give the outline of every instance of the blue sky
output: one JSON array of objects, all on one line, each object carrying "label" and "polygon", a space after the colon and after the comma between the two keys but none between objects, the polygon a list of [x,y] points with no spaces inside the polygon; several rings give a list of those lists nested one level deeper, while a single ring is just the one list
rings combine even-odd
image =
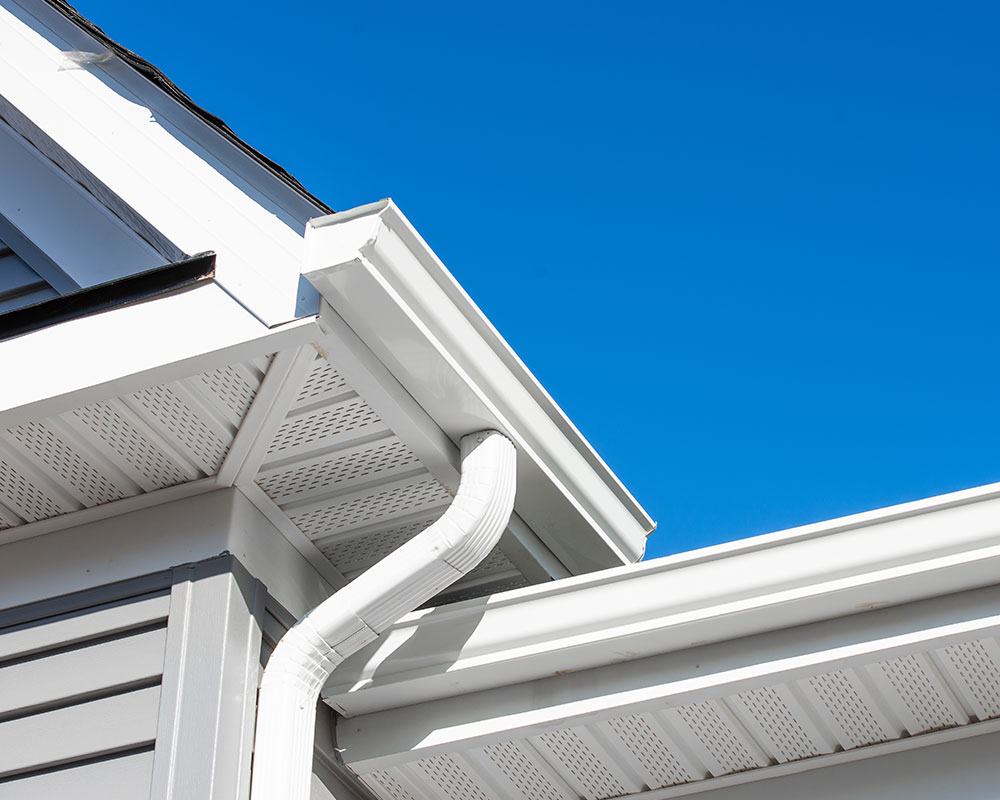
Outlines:
[{"label": "blue sky", "polygon": [[992,3],[518,3],[146,3],[80,0],[76,7],[118,40],[156,64],[194,98],[339,210],[391,195],[560,404],[660,525],[647,554],[660,555],[1000,480],[1000,426],[997,422],[1000,276],[1000,47],[1000,5]]}]

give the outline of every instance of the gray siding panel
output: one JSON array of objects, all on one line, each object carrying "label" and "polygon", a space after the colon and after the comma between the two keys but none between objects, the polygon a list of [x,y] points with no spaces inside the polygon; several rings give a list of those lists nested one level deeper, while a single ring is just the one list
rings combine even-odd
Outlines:
[{"label": "gray siding panel", "polygon": [[66,701],[116,691],[126,686],[159,681],[163,668],[166,629],[161,627],[109,640],[102,640],[88,646],[75,647],[55,654],[20,661],[0,669],[0,719],[15,713],[27,713],[36,708],[56,704],[64,705]]},{"label": "gray siding panel", "polygon": [[165,584],[170,580],[161,575],[125,582],[0,612],[0,799],[32,800],[52,797],[148,799],[159,709],[171,597]]},{"label": "gray siding panel", "polygon": [[127,693],[62,708],[9,721],[0,726],[0,777],[73,762],[93,759],[99,756],[152,744],[155,738],[157,713],[161,687],[155,686]]},{"label": "gray siding panel", "polygon": [[165,624],[169,610],[170,598],[167,591],[156,594],[92,609],[87,609],[85,613],[66,615],[45,621],[25,624],[6,630],[0,630],[0,669],[5,661],[26,657],[47,650],[66,647],[100,637],[111,636],[157,623]]},{"label": "gray siding panel", "polygon": [[59,769],[19,780],[0,784],[0,800],[25,800],[29,798],[52,798],[56,800],[133,800],[149,796],[153,757],[151,750],[146,752],[132,753],[82,765]]}]

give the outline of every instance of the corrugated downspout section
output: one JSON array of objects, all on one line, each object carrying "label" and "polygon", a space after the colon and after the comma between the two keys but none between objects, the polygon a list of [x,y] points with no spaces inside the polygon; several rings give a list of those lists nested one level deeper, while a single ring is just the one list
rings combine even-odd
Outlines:
[{"label": "corrugated downspout section", "polygon": [[283,637],[269,659],[260,689],[253,769],[252,800],[306,800],[309,796],[315,714],[320,691],[335,667],[402,617],[472,570],[496,545],[513,511],[515,487],[515,449],[511,441],[494,430],[465,436],[461,441],[462,472],[456,498],[439,520],[303,617]]}]

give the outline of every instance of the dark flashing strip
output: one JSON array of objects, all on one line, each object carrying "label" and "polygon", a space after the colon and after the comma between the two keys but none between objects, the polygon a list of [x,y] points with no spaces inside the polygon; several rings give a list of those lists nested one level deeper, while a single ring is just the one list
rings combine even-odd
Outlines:
[{"label": "dark flashing strip", "polygon": [[215,277],[215,253],[207,252],[181,261],[45,300],[0,314],[0,340],[18,336],[73,319],[120,307],[161,295],[170,291],[208,281]]},{"label": "dark flashing strip", "polygon": [[114,52],[116,56],[141,74],[211,127],[254,160],[266,168],[324,212],[328,214],[335,211],[310,192],[286,170],[241,139],[223,120],[199,106],[161,71],[149,62],[113,40],[99,27],[78,12],[74,7],[64,0],[45,0],[48,4]]}]

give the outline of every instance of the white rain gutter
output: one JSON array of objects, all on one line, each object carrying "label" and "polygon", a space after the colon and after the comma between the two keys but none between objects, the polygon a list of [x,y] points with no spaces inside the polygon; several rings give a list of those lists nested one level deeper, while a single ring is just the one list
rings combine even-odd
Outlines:
[{"label": "white rain gutter", "polygon": [[455,499],[440,519],[315,608],[288,630],[272,653],[265,669],[259,695],[251,796],[252,800],[308,800],[310,789],[315,717],[320,691],[335,668],[350,655],[372,641],[397,620],[472,570],[496,545],[513,511],[515,488],[515,448],[509,439],[495,431],[484,431],[461,438],[462,473]]},{"label": "white rain gutter", "polygon": [[306,228],[302,274],[318,291],[326,304],[448,437],[488,428],[504,431],[516,445],[518,460],[517,514],[572,575],[639,561],[654,523],[525,366],[395,204],[388,200],[310,220]]},{"label": "white rain gutter", "polygon": [[377,642],[344,664],[324,690],[323,700],[347,718],[613,665],[705,645],[997,584],[1000,573],[1000,484],[981,487],[618,568],[565,579],[410,614],[392,626]]}]

